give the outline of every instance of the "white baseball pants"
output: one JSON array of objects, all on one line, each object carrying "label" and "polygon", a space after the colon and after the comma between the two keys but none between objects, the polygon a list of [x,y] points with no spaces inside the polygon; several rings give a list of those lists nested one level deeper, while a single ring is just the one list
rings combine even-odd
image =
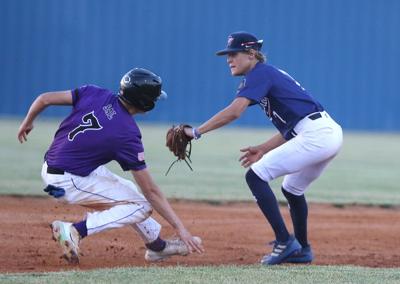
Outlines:
[{"label": "white baseball pants", "polygon": [[46,186],[50,184],[65,189],[65,195],[56,199],[62,202],[72,204],[76,204],[102,211],[88,212],[86,222],[89,235],[110,229],[122,227],[126,225],[131,225],[139,234],[145,243],[149,243],[157,239],[160,233],[161,225],[152,218],[150,216],[152,212],[152,208],[150,204],[138,190],[134,183],[118,176],[111,172],[104,166],[100,166],[88,176],[84,177],[78,176],[65,172],[63,175],[47,173],[47,163],[45,162],[42,167],[41,175]]},{"label": "white baseball pants", "polygon": [[307,117],[298,122],[294,129],[297,135],[289,141],[265,154],[262,158],[250,167],[262,180],[268,182],[280,176],[285,176],[282,186],[286,191],[299,196],[303,194],[311,183],[319,177],[328,164],[336,155],[341,148],[343,137],[341,128],[325,111],[320,113],[323,117],[313,120]]}]

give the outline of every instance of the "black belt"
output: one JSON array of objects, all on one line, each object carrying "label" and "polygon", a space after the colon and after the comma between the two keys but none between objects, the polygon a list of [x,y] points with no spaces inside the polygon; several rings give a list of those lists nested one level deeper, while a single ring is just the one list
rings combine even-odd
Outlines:
[{"label": "black belt", "polygon": [[47,169],[47,173],[52,174],[62,175],[66,172],[63,170],[51,167],[48,166]]},{"label": "black belt", "polygon": [[[308,116],[306,116],[306,117],[312,120],[314,120],[318,119],[322,117],[322,114],[319,112],[317,112],[312,114]],[[289,140],[294,137],[298,135],[297,134],[293,128],[292,130],[287,133],[285,137],[286,140]]]},{"label": "black belt", "polygon": [[315,120],[321,118],[322,116],[320,112],[316,112],[318,113],[315,113],[306,117],[310,118],[308,119]]}]

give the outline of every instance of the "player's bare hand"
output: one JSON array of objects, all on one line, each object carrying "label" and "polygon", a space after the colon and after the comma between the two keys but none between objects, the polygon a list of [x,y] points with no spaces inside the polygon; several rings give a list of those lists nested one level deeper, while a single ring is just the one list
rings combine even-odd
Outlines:
[{"label": "player's bare hand", "polygon": [[32,123],[29,123],[23,122],[20,127],[17,135],[19,142],[22,143],[25,141],[27,141],[27,136],[34,127]]},{"label": "player's bare hand", "polygon": [[200,254],[204,252],[204,249],[201,243],[201,239],[197,237],[193,237],[187,230],[180,230],[179,233],[179,235],[181,239],[186,245],[188,248],[190,253],[196,252],[200,253]]},{"label": "player's bare hand", "polygon": [[257,147],[252,147],[250,146],[239,150],[242,152],[244,152],[244,154],[239,158],[239,162],[240,160],[242,166],[246,168],[248,167],[255,162],[257,162],[264,154],[264,153],[261,149]]}]

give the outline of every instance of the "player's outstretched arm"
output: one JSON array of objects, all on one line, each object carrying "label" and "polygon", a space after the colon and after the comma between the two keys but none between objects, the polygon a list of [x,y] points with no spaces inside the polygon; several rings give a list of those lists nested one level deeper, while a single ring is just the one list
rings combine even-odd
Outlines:
[{"label": "player's outstretched arm", "polygon": [[[226,125],[240,117],[244,110],[248,107],[250,103],[249,99],[243,97],[239,97],[234,99],[231,104],[216,114],[196,129],[199,135],[203,134]],[[191,128],[185,128],[185,134],[190,137],[195,138],[193,136],[193,132]]]},{"label": "player's outstretched arm", "polygon": [[182,222],[178,216],[177,216],[167,200],[164,195],[159,188],[154,182],[148,170],[144,169],[139,171],[131,171],[134,178],[137,183],[142,190],[143,194],[157,212],[176,230],[182,240],[188,247],[190,252],[196,251],[201,254],[204,251],[202,245],[196,242],[196,241],[190,233],[184,226]]},{"label": "player's outstretched arm", "polygon": [[26,116],[20,126],[17,136],[20,143],[27,141],[27,136],[33,128],[33,122],[38,115],[49,105],[72,105],[72,95],[70,90],[67,91],[49,92],[39,95],[32,104]]}]

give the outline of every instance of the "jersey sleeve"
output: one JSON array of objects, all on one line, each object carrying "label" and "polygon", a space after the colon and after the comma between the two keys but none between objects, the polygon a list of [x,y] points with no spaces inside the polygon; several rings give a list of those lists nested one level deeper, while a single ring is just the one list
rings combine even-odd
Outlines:
[{"label": "jersey sleeve", "polygon": [[250,72],[243,80],[239,86],[237,92],[236,97],[243,97],[247,98],[252,101],[252,104],[258,103],[267,95],[269,91],[272,87],[273,82],[272,81],[272,77],[265,74],[261,74],[258,70],[254,70],[254,72]]},{"label": "jersey sleeve", "polygon": [[115,159],[119,164],[124,171],[132,170],[136,171],[141,170],[146,168],[146,165],[144,155],[144,149],[143,145],[141,141],[141,137],[137,136],[119,144]]},{"label": "jersey sleeve", "polygon": [[81,98],[88,88],[88,85],[85,85],[78,88],[71,90],[72,94],[73,104],[73,106],[76,106],[80,98]]},{"label": "jersey sleeve", "polygon": [[93,85],[84,85],[82,86],[77,88],[70,91],[72,92],[73,106],[75,106],[81,101],[91,96],[98,96],[103,92],[101,92],[103,89],[97,86]]}]

